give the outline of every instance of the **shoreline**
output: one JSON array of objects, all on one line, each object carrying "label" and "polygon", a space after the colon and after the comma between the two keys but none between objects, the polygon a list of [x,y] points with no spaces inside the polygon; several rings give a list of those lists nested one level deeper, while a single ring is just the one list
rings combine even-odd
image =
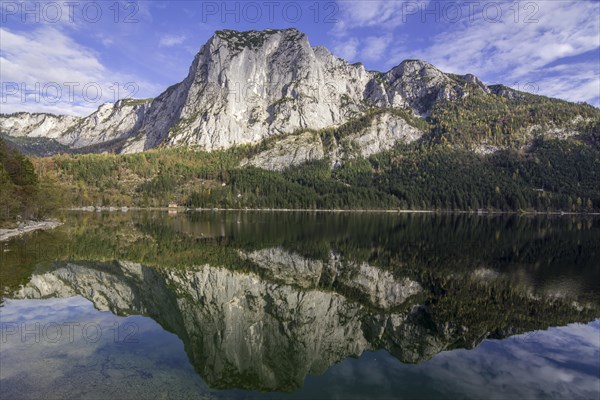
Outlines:
[{"label": "shoreline", "polygon": [[213,208],[163,207],[99,207],[89,206],[87,207],[74,207],[61,209],[65,211],[78,212],[118,212],[141,211],[167,211],[171,213],[198,212],[229,212],[233,211],[258,212],[298,212],[321,213],[376,213],[399,214],[461,214],[484,215],[546,215],[550,216],[573,215],[579,215],[584,216],[589,215],[596,216],[600,215],[600,212],[575,212],[553,211],[503,211],[481,210],[472,211],[466,210],[421,210],[399,209],[306,209],[284,208]]},{"label": "shoreline", "polygon": [[41,221],[26,221],[16,228],[10,229],[0,229],[0,242],[6,241],[14,237],[19,237],[25,234],[36,231],[41,230],[49,230],[54,229],[59,226],[63,224],[63,223],[57,220],[53,219]]}]

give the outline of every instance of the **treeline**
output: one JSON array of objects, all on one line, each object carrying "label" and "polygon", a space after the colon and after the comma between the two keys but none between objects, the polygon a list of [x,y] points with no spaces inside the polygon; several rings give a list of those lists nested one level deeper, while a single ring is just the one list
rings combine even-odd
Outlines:
[{"label": "treeline", "polygon": [[279,172],[249,167],[239,168],[239,162],[247,153],[244,149],[210,152],[195,151],[187,149],[155,150],[133,155],[68,155],[34,161],[42,179],[57,181],[67,197],[65,206],[121,206],[164,207],[170,202],[194,208],[295,208],[318,209],[389,209],[486,210],[517,211],[522,210],[584,212],[600,210],[600,147],[573,140],[540,140],[535,141],[527,153],[511,150],[500,151],[486,156],[457,148],[422,142],[410,145],[398,145],[392,150],[364,159],[346,160],[340,168],[332,169],[330,160],[314,161]]},{"label": "treeline", "polygon": [[431,138],[436,143],[457,145],[466,149],[483,143],[500,146],[513,146],[522,144],[552,129],[559,131],[577,131],[583,133],[597,134],[598,123],[600,119],[600,110],[588,104],[577,104],[557,99],[533,95],[504,88],[513,94],[513,99],[497,95],[487,95],[475,92],[463,98],[439,102],[434,105],[429,121],[431,125]]},{"label": "treeline", "polygon": [[[205,152],[185,148],[153,150],[131,155],[98,154],[57,156],[33,161],[42,182],[56,181],[65,195],[64,206],[119,206],[164,207],[171,202],[194,208],[214,208],[406,209],[591,212],[600,210],[600,110],[591,106],[538,96],[499,87],[504,96],[473,91],[461,99],[434,102],[433,111],[426,119],[416,117],[406,110],[373,110],[341,126],[312,132],[322,140],[326,153],[341,145],[345,156],[342,165],[333,169],[328,159],[308,163],[279,172],[240,166],[242,162],[271,147],[281,136],[273,137],[255,145],[246,145],[223,151]],[[426,133],[422,139],[410,145],[398,144],[394,149],[375,155],[368,159],[354,158],[348,136],[367,127],[383,112],[392,112]],[[481,146],[496,146],[493,153],[484,155]]]},{"label": "treeline", "polygon": [[56,187],[52,182],[44,179],[39,179],[31,161],[1,139],[0,140],[0,226],[11,226],[17,218],[28,219],[35,219],[43,217],[56,208],[61,199]]},{"label": "treeline", "polygon": [[528,210],[589,212],[600,209],[600,151],[596,148],[587,146],[577,142],[553,140],[548,141],[538,140],[529,154],[522,154],[515,150],[500,151],[488,156],[477,155],[473,152],[441,146],[423,147],[404,147],[372,157],[371,161],[376,169],[375,184],[380,190],[393,194],[399,199],[403,208],[415,208],[465,210],[476,210],[480,209],[508,211]]},{"label": "treeline", "polygon": [[[238,273],[250,273],[262,281],[282,284],[269,270],[242,257],[240,252],[281,246],[287,250],[307,255],[324,244],[323,258],[329,259],[332,250],[338,254],[344,270],[351,273],[364,261],[390,272],[401,279],[406,277],[418,281],[424,291],[413,299],[423,306],[421,315],[428,328],[456,338],[455,346],[471,347],[485,335],[498,338],[511,334],[560,324],[591,321],[598,315],[597,291],[593,285],[557,296],[546,290],[560,277],[565,277],[565,267],[570,276],[582,276],[580,281],[598,282],[593,267],[598,248],[598,225],[594,219],[530,219],[502,216],[487,218],[473,218],[469,216],[363,216],[357,215],[286,213],[279,215],[259,213],[241,213],[227,222],[232,213],[180,214],[172,218],[160,218],[148,213],[136,213],[132,215],[84,213],[80,224],[66,224],[65,228],[34,239],[36,246],[45,249],[60,268],[64,261],[79,263],[92,268],[96,266],[117,278],[114,260],[135,262],[157,268],[157,273],[202,265],[225,268]],[[7,296],[30,280],[30,275],[39,264],[39,252],[9,252],[3,261],[11,272],[0,291]],[[350,300],[360,302],[373,311],[369,295],[361,290],[321,278],[311,290],[332,290]],[[211,220],[225,236],[202,236],[191,228],[207,228]],[[501,273],[494,280],[478,279],[476,273],[483,265]],[[585,307],[575,308],[574,301]],[[526,258],[531,250],[534,256]]]}]

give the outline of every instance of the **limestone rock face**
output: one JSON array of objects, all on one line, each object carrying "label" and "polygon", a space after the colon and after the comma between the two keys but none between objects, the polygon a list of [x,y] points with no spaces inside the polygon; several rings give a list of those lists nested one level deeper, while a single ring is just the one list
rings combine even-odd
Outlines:
[{"label": "limestone rock face", "polygon": [[96,112],[83,119],[63,133],[61,139],[62,143],[74,148],[80,148],[110,142],[116,140],[127,138],[137,132],[143,121],[145,113],[151,101],[143,101],[121,100],[116,103],[108,103],[100,106]]},{"label": "limestone rock face", "polygon": [[[145,149],[161,143],[172,146],[181,145],[196,145],[208,150],[227,148],[237,144],[257,143],[270,136],[282,133],[290,133],[308,128],[319,129],[342,123],[365,107],[361,105],[363,87],[370,77],[362,66],[350,66],[322,48],[313,49],[304,34],[294,29],[253,32],[219,31],[203,46],[195,59],[185,80],[166,91],[152,104],[142,129],[145,135]],[[350,100],[341,108],[342,99]]]},{"label": "limestone rock face", "polygon": [[296,284],[306,288],[316,287],[318,283],[327,279],[331,285],[335,285],[343,291],[361,293],[364,300],[372,306],[381,309],[387,309],[400,306],[412,296],[420,293],[422,289],[419,283],[406,278],[396,278],[390,273],[365,263],[359,263],[348,261],[341,262],[339,255],[331,254],[330,259],[325,261],[308,259],[296,254],[288,252],[280,248],[268,248],[243,255],[268,272],[273,279],[290,284]]},{"label": "limestone rock face", "polygon": [[210,151],[245,144],[258,144],[266,140],[275,145],[247,162],[251,165],[278,171],[308,161],[331,157],[335,166],[343,154],[335,149],[325,148],[314,133],[324,129],[334,129],[368,115],[375,110],[381,113],[368,128],[355,132],[346,140],[358,153],[344,155],[365,157],[391,148],[396,141],[412,142],[423,134],[393,110],[425,119],[439,102],[457,100],[475,93],[504,96],[510,99],[519,98],[521,93],[499,85],[487,87],[477,76],[447,74],[425,61],[408,59],[385,73],[366,70],[362,64],[350,64],[335,56],[324,47],[312,47],[305,34],[295,29],[261,31],[217,31],[197,53],[184,80],[171,86],[153,100],[127,100],[100,106],[96,112],[84,118],[43,114],[20,113],[0,116],[0,132],[10,137],[47,138],[81,152],[113,151],[123,153],[134,153],[157,147],[191,146]]},{"label": "limestone rock face", "polygon": [[[384,108],[403,107],[417,114],[424,114],[432,96],[457,96],[456,90],[445,88],[454,81],[430,64],[419,61],[407,61],[385,74],[366,70],[362,64],[349,64],[322,47],[311,47],[306,35],[294,29],[240,32],[226,30],[217,32],[200,50],[192,62],[188,75],[183,81],[170,87],[155,99],[146,101],[123,100],[113,104],[106,104],[85,118],[24,113],[0,116],[0,127],[4,135],[51,138],[73,149],[90,148],[90,152],[108,149],[119,152],[138,152],[159,146],[196,146],[207,150],[222,149],[243,144],[256,144],[272,136],[335,127],[361,116],[374,107]],[[317,142],[311,141],[306,150],[292,144],[289,155],[280,155],[282,147],[291,143],[284,141],[275,152],[277,160],[265,164],[263,156],[250,164],[277,170],[306,160],[323,158],[324,154]],[[393,131],[388,135],[381,133],[367,140],[363,154],[371,154],[381,148],[388,148],[395,135],[405,136],[406,132],[397,132],[399,121],[388,127]],[[379,137],[383,140],[382,144],[374,143]]]},{"label": "limestone rock face", "polygon": [[50,114],[38,113],[24,113],[4,114],[0,114],[0,129],[3,134],[14,137],[43,137],[53,139],[60,139],[63,132],[73,126],[81,120],[81,118],[72,116],[58,116]]},{"label": "limestone rock face", "polygon": [[362,157],[367,157],[392,148],[394,144],[398,142],[409,143],[417,140],[424,134],[416,128],[410,125],[402,118],[391,114],[385,113],[379,115],[374,118],[369,127],[365,128],[354,134],[351,134],[346,140],[355,145]]},{"label": "limestone rock face", "polygon": [[522,98],[523,96],[521,93],[511,88],[507,87],[503,85],[494,85],[489,87],[490,92],[493,94],[504,97],[510,100],[514,100]]},{"label": "limestone rock face", "polygon": [[113,103],[107,103],[100,106],[97,111],[84,118],[69,116],[57,116],[49,114],[41,114],[21,113],[6,115],[0,115],[0,129],[3,134],[15,137],[44,138],[54,139],[59,143],[74,149],[100,144],[104,144],[117,140],[126,138],[137,132],[143,120],[149,102],[126,99]]},{"label": "limestone rock face", "polygon": [[468,82],[475,84],[484,92],[488,94],[492,93],[491,92],[490,88],[489,88],[476,76],[472,74],[467,74],[462,76],[462,78]]},{"label": "limestone rock face", "polygon": [[385,82],[387,83],[387,98],[390,106],[401,106],[408,105],[418,112],[423,114],[427,113],[429,108],[435,99],[447,96],[443,91],[451,82],[450,78],[430,64],[417,60],[407,60],[391,70],[384,75]]},{"label": "limestone rock face", "polygon": [[[394,342],[398,340],[384,337],[390,324],[413,324],[409,312],[386,314],[373,314],[369,309],[339,293],[314,287],[301,289],[292,278],[287,285],[260,278],[257,274],[240,272],[207,265],[180,270],[161,270],[145,267],[140,264],[120,261],[113,263],[63,263],[54,269],[32,277],[31,281],[10,297],[17,298],[36,298],[82,296],[92,301],[98,310],[112,312],[118,315],[144,314],[152,317],[178,335],[184,342],[186,351],[196,369],[211,387],[288,391],[302,386],[306,375],[323,373],[329,366],[349,356],[359,356],[363,351],[376,349],[379,342]],[[266,263],[278,262],[283,264],[273,269],[284,268],[288,262],[297,263],[295,278],[299,278],[304,271],[318,273],[311,265],[314,261],[277,249],[255,254],[257,260],[262,259]],[[433,354],[442,350],[447,344],[440,344],[434,349],[427,349]],[[369,279],[385,279],[389,277],[368,273]],[[371,332],[366,335],[365,324],[371,326]],[[356,287],[359,292],[364,284]],[[418,332],[432,335],[424,330]]]},{"label": "limestone rock face", "polygon": [[[308,258],[280,247],[238,251],[252,266],[251,270],[205,264],[174,269],[145,266],[135,262],[60,261],[33,274],[28,282],[9,296],[16,299],[82,296],[91,301],[99,311],[110,311],[119,316],[144,315],[152,318],[182,340],[191,363],[210,387],[278,391],[290,391],[302,386],[307,375],[323,373],[328,367],[350,356],[358,356],[365,351],[386,350],[403,362],[417,363],[447,349],[459,347],[473,347],[493,332],[495,337],[518,333],[521,328],[498,330],[497,319],[481,312],[481,320],[475,318],[470,326],[456,326],[453,318],[438,321],[428,303],[436,304],[442,290],[417,283],[397,270],[389,270],[358,261],[348,260],[333,252],[322,259]],[[494,274],[482,269],[471,276],[485,284],[494,284]],[[478,330],[468,337],[465,332]]]},{"label": "limestone rock face", "polygon": [[264,150],[242,163],[242,165],[250,165],[269,170],[280,171],[292,166],[299,165],[305,162],[323,159],[327,157],[332,161],[332,168],[343,164],[344,159],[359,157],[367,157],[391,149],[397,142],[410,143],[422,137],[423,132],[407,123],[402,117],[393,114],[384,112],[373,117],[368,126],[338,140],[332,138],[330,149],[326,147],[319,135],[311,131],[295,135],[284,136],[280,139],[272,141],[269,145],[268,149]]},{"label": "limestone rock face", "polygon": [[301,134],[287,137],[279,141],[276,141],[271,148],[260,153],[250,159],[246,164],[265,169],[277,171],[309,161],[320,160],[325,157],[325,150],[320,138],[315,134],[311,132]]}]

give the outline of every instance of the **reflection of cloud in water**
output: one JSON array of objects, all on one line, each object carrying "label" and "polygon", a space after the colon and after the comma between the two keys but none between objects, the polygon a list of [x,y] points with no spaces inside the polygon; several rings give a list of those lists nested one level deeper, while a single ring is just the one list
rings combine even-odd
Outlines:
[{"label": "reflection of cloud in water", "polygon": [[[21,398],[40,398],[53,399],[94,397],[128,399],[165,397],[168,393],[176,398],[206,390],[206,386],[197,376],[189,363],[181,342],[176,336],[165,331],[152,319],[138,316],[123,318],[107,312],[98,312],[90,302],[80,297],[62,299],[8,301],[0,311],[3,331],[0,349],[1,360],[0,377],[3,399]],[[135,343],[126,343],[124,337],[127,332],[120,332],[119,337],[115,338],[114,324],[121,326],[135,326],[136,332],[131,338]],[[94,342],[95,328],[90,329],[88,336],[93,340],[86,340],[82,333],[83,327],[87,324],[100,327],[103,335]],[[23,338],[21,334],[21,323],[26,323],[27,332],[35,331],[35,322],[40,323],[39,342],[31,332]],[[61,326],[62,338],[54,340],[56,328],[49,329],[46,335],[43,329],[53,324]],[[16,326],[18,330],[16,334],[7,334],[7,328]],[[72,334],[64,323],[80,323],[73,327]]]},{"label": "reflection of cloud in water", "polygon": [[[442,353],[429,362],[419,366],[431,374],[434,370],[436,376],[450,386],[465,388],[476,396],[477,391],[486,390],[480,393],[482,397],[493,398],[546,398],[553,397],[576,398],[598,398],[600,391],[598,376],[600,355],[600,320],[586,325],[573,324],[563,328],[553,328],[535,333],[535,341],[520,342],[518,336],[504,341],[486,341],[478,348],[472,351],[461,350]],[[445,362],[453,366],[448,369],[438,367]]]},{"label": "reflection of cloud in water", "polygon": [[458,350],[443,352],[428,361],[415,365],[402,364],[383,351],[363,354],[360,360],[348,359],[330,369],[323,377],[308,377],[306,387],[296,394],[300,397],[308,393],[310,384],[321,387],[323,397],[360,398],[369,394],[357,386],[357,382],[369,382],[377,386],[377,392],[383,397],[398,398],[469,398],[507,399],[512,398],[542,399],[553,398],[576,399],[596,399],[600,397],[600,319],[587,325],[577,324],[537,332],[527,341],[521,340],[523,334],[503,340],[487,340],[474,350]]},{"label": "reflection of cloud in water", "polygon": [[[384,351],[366,352],[358,359],[348,358],[328,369],[322,376],[308,376],[302,389],[290,394],[265,394],[266,397],[305,398],[309,397],[350,399],[379,397],[384,398],[597,398],[600,394],[600,319],[587,325],[577,324],[516,336],[503,340],[487,340],[474,350],[456,350],[439,353],[430,360],[417,364],[403,364]],[[124,318],[95,310],[90,302],[80,297],[61,299],[7,301],[0,311],[3,325],[28,321],[29,327],[33,321],[42,324],[72,322],[99,324],[103,329],[131,322],[138,328],[133,345],[115,341],[110,330],[96,343],[86,342],[76,330],[74,343],[62,339],[59,343],[22,341],[20,335],[7,336],[0,349],[1,361],[0,375],[4,399],[22,398],[25,392],[32,398],[80,398],[94,396],[121,398],[154,398],[168,395],[173,398],[202,395],[228,396],[237,394],[231,391],[219,392],[210,391],[190,365],[181,341],[175,336],[165,331],[153,319],[137,316]],[[258,392],[243,392],[250,397],[262,397]]]},{"label": "reflection of cloud in water", "polygon": [[542,289],[545,295],[549,297],[560,298],[564,298],[575,293],[580,293],[584,291],[580,282],[567,276],[560,276],[560,277],[550,280],[543,285]]}]

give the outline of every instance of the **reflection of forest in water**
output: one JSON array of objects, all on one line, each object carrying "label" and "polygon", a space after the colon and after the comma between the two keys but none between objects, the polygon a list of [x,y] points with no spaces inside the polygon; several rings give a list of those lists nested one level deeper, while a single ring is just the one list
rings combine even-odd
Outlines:
[{"label": "reflection of forest in water", "polygon": [[85,296],[100,310],[109,310],[118,315],[147,314],[182,339],[192,364],[212,387],[272,390],[292,390],[301,386],[305,375],[321,373],[334,363],[367,350],[385,349],[401,361],[414,363],[430,358],[441,351],[459,347],[472,348],[486,338],[498,338],[573,322],[587,322],[599,316],[597,304],[599,266],[600,220],[586,217],[530,217],[508,216],[209,212],[172,215],[146,213],[68,215],[66,226],[9,243],[1,271],[7,296],[17,298]]}]

